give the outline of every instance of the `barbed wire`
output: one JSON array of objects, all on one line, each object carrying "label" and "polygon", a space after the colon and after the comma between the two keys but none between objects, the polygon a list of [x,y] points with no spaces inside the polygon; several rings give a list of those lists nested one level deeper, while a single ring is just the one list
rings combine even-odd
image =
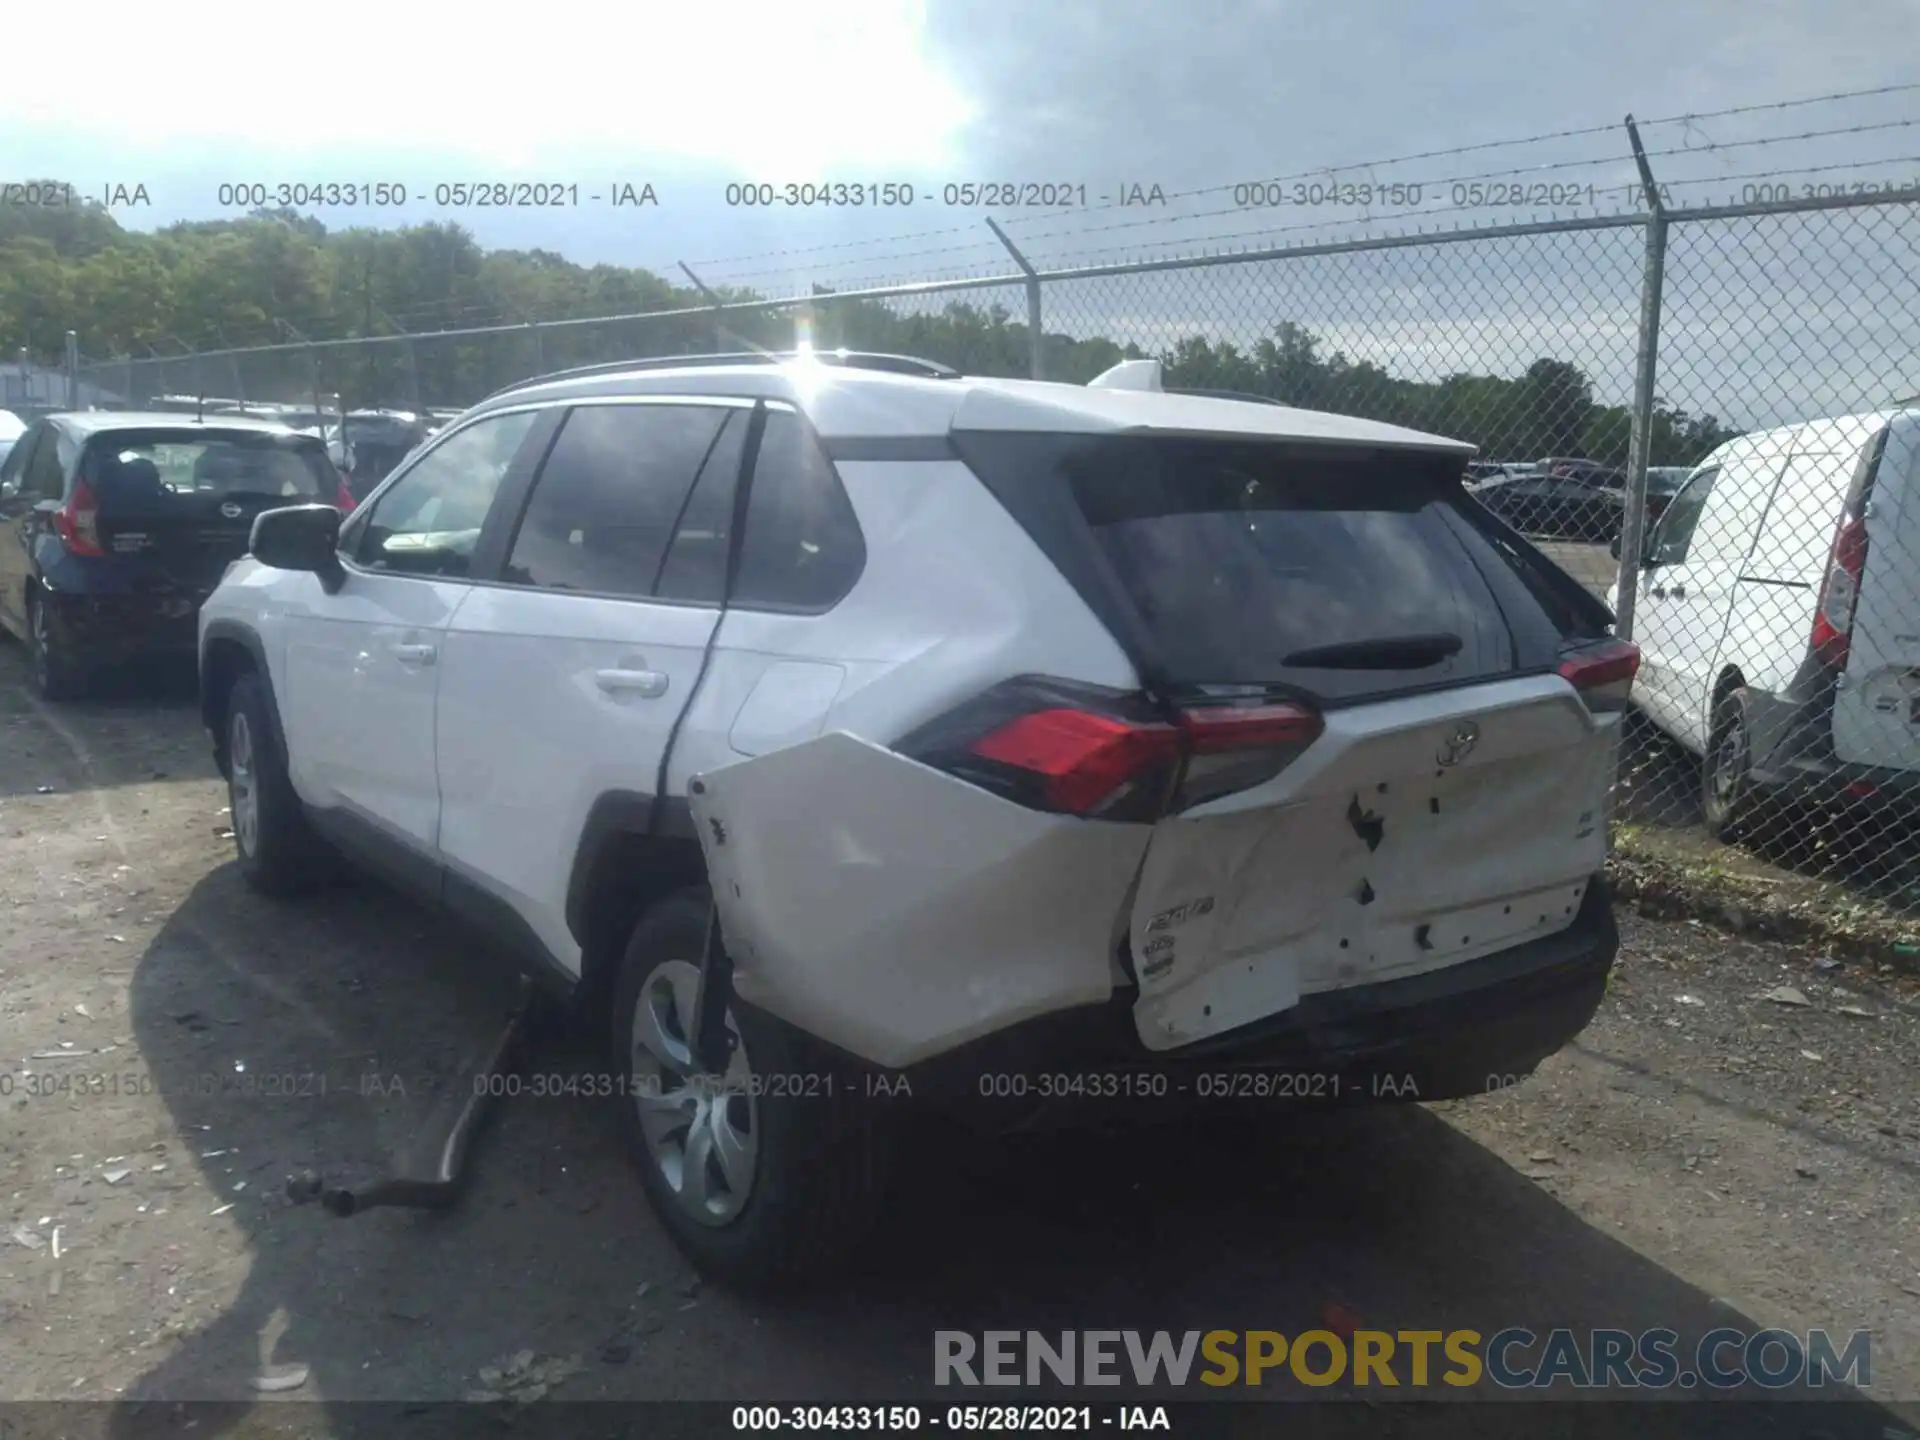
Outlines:
[{"label": "barbed wire", "polygon": [[[1436,149],[1376,160],[1325,165],[1281,175],[1247,178],[1167,193],[1170,200],[1230,192],[1240,185],[1281,183],[1320,176],[1367,171],[1429,159],[1446,158],[1492,150],[1602,134],[1621,134],[1620,122],[1610,123]],[[1738,116],[1920,90],[1920,82],[1833,92],[1790,100],[1746,105],[1636,121],[1643,128]],[[823,253],[863,246],[973,232],[975,226],[963,225],[893,236],[840,242],[693,261],[695,265],[722,265]],[[1112,203],[1080,209],[1048,209],[1031,219],[1046,219],[1120,208]],[[1609,163],[1631,159],[1624,151],[1618,156],[1577,163]],[[1703,148],[1683,146],[1656,153],[1675,154]],[[1849,128],[1826,133],[1858,133]]]}]

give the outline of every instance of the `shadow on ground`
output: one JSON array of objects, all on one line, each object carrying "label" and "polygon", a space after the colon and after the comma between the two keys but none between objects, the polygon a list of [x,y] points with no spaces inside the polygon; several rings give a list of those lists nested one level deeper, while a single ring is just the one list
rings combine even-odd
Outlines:
[{"label": "shadow on ground", "polygon": [[[292,906],[258,901],[227,865],[194,887],[143,955],[131,986],[135,1035],[187,1143],[213,1193],[233,1199],[249,1253],[237,1297],[148,1371],[114,1413],[116,1434],[144,1434],[172,1400],[246,1400],[264,1365],[304,1362],[312,1375],[301,1394],[329,1402],[342,1432],[354,1428],[353,1400],[458,1399],[482,1368],[524,1348],[581,1362],[559,1396],[586,1399],[960,1399],[931,1389],[934,1331],[944,1329],[1310,1330],[1335,1302],[1378,1329],[1669,1327],[1690,1338],[1725,1320],[1705,1295],[1593,1227],[1434,1114],[1419,1107],[1203,1118],[1174,1128],[977,1140],[943,1128],[915,1127],[883,1226],[857,1272],[831,1293],[766,1302],[700,1288],[647,1212],[617,1142],[613,1102],[513,1098],[481,1141],[471,1193],[450,1215],[376,1211],[343,1221],[284,1201],[283,1177],[308,1166],[354,1178],[399,1153],[467,1055],[494,1035],[512,986],[456,935],[373,885],[356,885]],[[531,1073],[590,1073],[597,1062],[577,1043],[533,1058]],[[237,1410],[204,1412],[197,1435],[225,1433]],[[1676,1431],[1717,1434],[1707,1405]]]}]

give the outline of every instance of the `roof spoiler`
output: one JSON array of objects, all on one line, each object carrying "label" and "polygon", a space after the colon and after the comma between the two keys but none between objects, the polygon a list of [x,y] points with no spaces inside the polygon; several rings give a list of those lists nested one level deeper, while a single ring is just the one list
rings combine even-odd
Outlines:
[{"label": "roof spoiler", "polygon": [[1119,390],[1163,392],[1161,362],[1157,359],[1139,359],[1122,361],[1089,381],[1087,387]]}]

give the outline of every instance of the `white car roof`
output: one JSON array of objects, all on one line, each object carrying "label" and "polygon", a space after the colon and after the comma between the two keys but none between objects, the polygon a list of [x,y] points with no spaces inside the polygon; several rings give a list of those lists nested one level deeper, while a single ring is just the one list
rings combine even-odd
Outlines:
[{"label": "white car roof", "polygon": [[1840,452],[1857,449],[1882,428],[1897,418],[1913,412],[1902,407],[1805,421],[1761,431],[1747,432],[1721,448],[1738,444],[1756,444],[1772,449],[1789,445],[1806,450],[1825,448]]},{"label": "white car roof", "polygon": [[982,377],[930,377],[794,361],[780,364],[705,365],[588,375],[533,384],[492,397],[479,408],[490,410],[563,400],[630,395],[731,395],[786,400],[804,412],[827,439],[943,436],[954,431],[1193,434],[1397,448],[1467,455],[1476,449],[1466,442],[1364,419],[1291,407],[1175,393],[1093,388],[1065,383]]}]

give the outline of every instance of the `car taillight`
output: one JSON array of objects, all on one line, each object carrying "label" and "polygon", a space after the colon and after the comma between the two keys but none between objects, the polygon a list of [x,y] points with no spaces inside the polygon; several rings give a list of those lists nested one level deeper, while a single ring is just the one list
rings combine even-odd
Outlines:
[{"label": "car taillight", "polygon": [[1833,543],[1828,572],[1822,586],[1811,637],[1812,650],[1820,663],[1834,669],[1844,668],[1848,660],[1851,636],[1866,557],[1868,538],[1863,520],[1851,514],[1844,516]]},{"label": "car taillight", "polygon": [[1563,651],[1558,673],[1577,690],[1593,713],[1611,713],[1625,710],[1640,660],[1640,650],[1634,643],[1617,640],[1607,640]]},{"label": "car taillight", "polygon": [[106,553],[99,543],[98,528],[98,502],[84,481],[76,483],[70,497],[64,506],[53,515],[53,526],[70,553],[85,556],[102,556]]},{"label": "car taillight", "polygon": [[343,479],[338,486],[335,506],[344,515],[352,513],[357,503],[348,486]]},{"label": "car taillight", "polygon": [[1146,821],[1271,779],[1322,732],[1318,714],[1299,705],[1207,706],[1183,711],[1176,723],[1168,722],[1138,695],[1031,677],[1005,683],[903,739],[900,752],[1032,809],[1113,820]]}]

